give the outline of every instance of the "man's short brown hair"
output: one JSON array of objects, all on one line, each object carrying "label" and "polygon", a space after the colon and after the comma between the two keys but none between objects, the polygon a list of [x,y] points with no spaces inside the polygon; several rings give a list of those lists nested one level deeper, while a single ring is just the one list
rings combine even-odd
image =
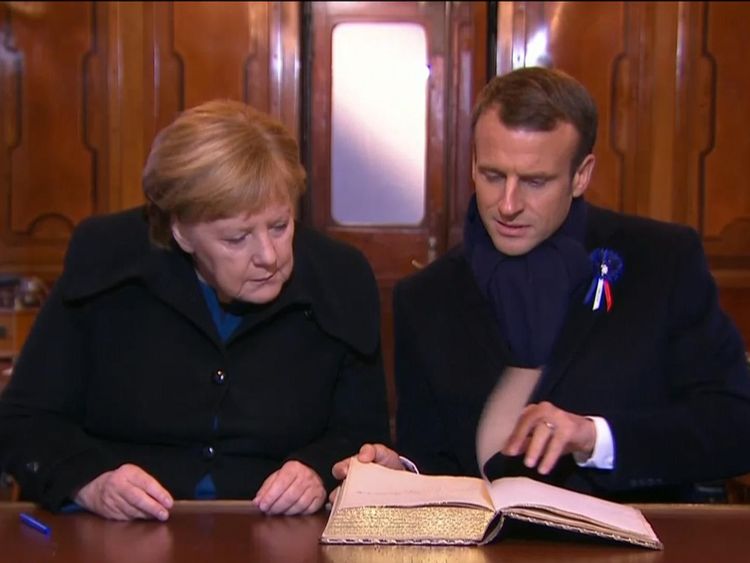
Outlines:
[{"label": "man's short brown hair", "polygon": [[472,132],[481,115],[489,111],[496,111],[501,122],[509,128],[533,131],[551,131],[561,122],[571,123],[579,134],[579,144],[572,161],[571,174],[575,172],[586,156],[592,152],[596,140],[598,121],[596,105],[590,94],[582,84],[563,71],[539,67],[524,67],[491,79],[480,92],[472,113]]}]

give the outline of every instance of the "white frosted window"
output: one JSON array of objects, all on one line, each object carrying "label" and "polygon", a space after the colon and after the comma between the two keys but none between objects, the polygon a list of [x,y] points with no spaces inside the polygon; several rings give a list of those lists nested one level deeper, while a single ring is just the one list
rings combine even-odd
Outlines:
[{"label": "white frosted window", "polygon": [[425,204],[426,133],[428,64],[425,32],[421,26],[414,24],[376,23],[342,23],[334,28],[332,36],[332,70],[331,213],[336,222],[347,225],[413,225],[422,222]]}]

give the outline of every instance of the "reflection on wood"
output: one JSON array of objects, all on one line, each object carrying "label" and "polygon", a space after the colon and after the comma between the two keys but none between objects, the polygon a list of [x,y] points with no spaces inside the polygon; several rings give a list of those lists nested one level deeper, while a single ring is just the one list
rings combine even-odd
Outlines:
[{"label": "reflection on wood", "polygon": [[[93,7],[87,3],[56,4],[50,4],[43,18],[32,20],[11,16],[9,29],[14,47],[20,57],[11,80],[21,86],[13,119],[18,128],[10,144],[10,214],[12,231],[23,236],[46,238],[64,238],[78,221],[93,212],[92,194],[96,184],[95,171],[96,150],[85,126],[96,122],[94,107],[85,105],[84,90],[94,84],[80,80],[94,70],[96,37],[92,35]],[[68,222],[63,233],[54,224],[45,229],[45,217],[63,218]],[[60,88],[73,76],[79,77],[69,90]],[[100,77],[95,75],[92,82],[97,82]]]},{"label": "reflection on wood", "polygon": [[419,546],[372,546],[350,545],[325,545],[321,547],[323,559],[326,563],[412,563],[416,561],[424,563],[443,563],[457,560],[460,556],[461,563],[487,563],[492,560],[486,550],[480,547],[443,547],[433,546],[429,547]]}]

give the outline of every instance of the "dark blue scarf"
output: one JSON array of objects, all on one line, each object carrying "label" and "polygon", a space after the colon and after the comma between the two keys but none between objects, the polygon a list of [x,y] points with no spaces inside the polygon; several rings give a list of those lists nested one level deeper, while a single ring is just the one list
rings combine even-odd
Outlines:
[{"label": "dark blue scarf", "polygon": [[480,290],[491,305],[502,336],[508,344],[513,357],[513,366],[536,368],[546,364],[552,352],[552,348],[565,319],[572,294],[591,278],[592,266],[584,245],[587,206],[581,197],[574,199],[567,218],[555,233],[524,256],[507,256],[496,249],[479,216],[475,196],[472,196],[464,226],[464,251]]}]

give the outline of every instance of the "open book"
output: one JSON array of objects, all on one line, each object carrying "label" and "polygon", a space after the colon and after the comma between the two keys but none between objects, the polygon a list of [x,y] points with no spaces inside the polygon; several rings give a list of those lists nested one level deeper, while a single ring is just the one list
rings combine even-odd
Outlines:
[{"label": "open book", "polygon": [[321,539],[321,543],[474,545],[488,543],[498,534],[506,519],[515,519],[582,534],[596,536],[660,550],[662,545],[646,519],[638,509],[542,483],[526,477],[506,477],[489,482],[473,477],[433,476],[389,469],[373,463],[361,463],[353,459],[332,509]]}]

